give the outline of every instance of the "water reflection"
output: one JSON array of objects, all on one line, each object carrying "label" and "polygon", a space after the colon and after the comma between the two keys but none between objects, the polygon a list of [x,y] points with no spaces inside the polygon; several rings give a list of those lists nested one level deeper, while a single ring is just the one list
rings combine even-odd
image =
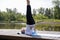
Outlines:
[{"label": "water reflection", "polygon": [[[26,24],[24,23],[8,23],[4,24],[0,24],[0,29],[19,29],[23,27],[26,27]],[[37,30],[39,27],[39,30],[48,31],[60,31],[60,26],[49,26],[45,27],[45,26],[38,27],[38,24],[37,26]],[[39,24],[39,26],[40,26],[40,25]]]},{"label": "water reflection", "polygon": [[19,24],[13,23],[8,23],[6,24],[0,24],[0,29],[19,29],[26,26],[24,25],[26,24],[22,25],[24,24],[21,24],[17,23]]}]

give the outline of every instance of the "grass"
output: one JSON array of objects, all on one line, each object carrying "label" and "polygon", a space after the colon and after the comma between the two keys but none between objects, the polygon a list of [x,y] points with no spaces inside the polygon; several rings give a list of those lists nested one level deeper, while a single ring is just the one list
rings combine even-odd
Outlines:
[{"label": "grass", "polygon": [[60,20],[56,19],[43,19],[39,20],[34,20],[37,22],[60,22]]},{"label": "grass", "polygon": [[[60,22],[59,24],[60,20],[56,19],[44,19],[36,21],[39,23],[40,22],[47,22],[47,25],[46,23],[44,24],[40,24],[36,25],[36,29],[41,30],[43,30],[44,27],[45,30],[49,30],[50,27],[52,31],[53,27],[54,29],[54,31],[60,31]],[[51,24],[48,23],[49,21],[50,23]],[[53,24],[52,25],[52,23],[53,23]]]},{"label": "grass", "polygon": [[[39,24],[39,25],[36,25],[36,29],[38,29],[38,30],[46,30],[47,31],[48,30],[48,31],[60,31],[60,24],[54,24],[54,25],[50,25],[50,24]],[[51,28],[49,29],[49,28]],[[51,29],[51,30],[50,30]],[[53,30],[54,29],[54,30]]]}]

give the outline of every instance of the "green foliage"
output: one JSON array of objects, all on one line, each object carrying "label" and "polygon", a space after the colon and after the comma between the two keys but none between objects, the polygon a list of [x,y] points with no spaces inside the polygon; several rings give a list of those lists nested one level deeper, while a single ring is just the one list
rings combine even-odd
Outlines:
[{"label": "green foliage", "polygon": [[4,13],[0,12],[0,21],[4,21],[5,17],[4,19]]},{"label": "green foliage", "polygon": [[1,12],[0,10],[0,21],[9,21],[7,22],[14,21],[19,21],[26,22],[26,20],[24,19],[26,19],[25,15],[21,15],[21,13],[18,13],[16,8],[13,9],[13,10],[6,8],[6,11],[8,12],[3,11]]},{"label": "green foliage", "polygon": [[49,31],[60,31],[60,25],[58,24],[59,25],[55,24],[54,25],[46,24],[40,24],[38,25],[37,23],[36,28],[36,29],[41,30],[42,30],[46,31],[44,30]]},{"label": "green foliage", "polygon": [[54,9],[54,15],[55,19],[60,19],[60,0],[54,0],[53,3],[55,4]]},{"label": "green foliage", "polygon": [[38,13],[40,14],[35,14],[37,15],[33,16],[36,22],[37,22],[43,19],[48,19],[48,17],[44,16],[45,15]]},{"label": "green foliage", "polygon": [[45,13],[45,17],[46,15],[49,19],[52,18],[51,14],[52,16],[51,9],[46,8]]},{"label": "green foliage", "polygon": [[60,19],[60,8],[57,6],[53,8],[56,9],[54,11],[54,15],[55,19]]},{"label": "green foliage", "polygon": [[33,14],[35,17],[36,13],[36,9],[33,9]]},{"label": "green foliage", "polygon": [[44,10],[45,12],[44,7],[43,9],[42,7],[38,9],[38,13],[44,14]]},{"label": "green foliage", "polygon": [[[0,12],[0,22],[2,20],[2,21],[8,21],[9,23],[10,21],[20,21],[20,22],[26,22],[26,15],[23,15],[20,13],[18,13],[16,8],[14,10],[8,9],[7,7],[6,10],[7,12],[3,12],[4,11]],[[41,19],[47,19],[48,17],[44,16],[43,14],[39,13],[39,14],[36,14],[36,12],[34,11],[34,13],[33,16],[35,20],[37,22],[38,20],[41,20]],[[34,10],[35,10],[35,9]]]}]

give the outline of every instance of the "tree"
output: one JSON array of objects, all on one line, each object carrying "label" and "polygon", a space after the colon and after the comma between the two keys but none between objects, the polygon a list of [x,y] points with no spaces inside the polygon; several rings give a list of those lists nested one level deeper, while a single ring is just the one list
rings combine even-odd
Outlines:
[{"label": "tree", "polygon": [[33,14],[35,17],[36,14],[36,10],[34,8],[33,10]]},{"label": "tree", "polygon": [[54,7],[54,15],[55,19],[60,19],[60,0],[54,0],[53,2],[55,6]]},{"label": "tree", "polygon": [[13,13],[17,13],[17,9],[15,7],[13,10]]},{"label": "tree", "polygon": [[7,13],[9,9],[7,7],[6,9]]},{"label": "tree", "polygon": [[0,21],[4,21],[5,18],[4,17],[2,12],[0,10]]},{"label": "tree", "polygon": [[15,14],[16,8],[12,10],[7,8],[6,8],[8,15],[9,22],[10,21],[15,21],[16,19]]},{"label": "tree", "polygon": [[19,21],[20,21],[22,17],[21,13],[17,13],[16,16],[16,20]]},{"label": "tree", "polygon": [[45,16],[48,16],[46,17],[51,18],[51,10],[47,8],[46,8],[45,12]]},{"label": "tree", "polygon": [[9,13],[12,13],[12,10],[7,8],[6,7],[6,11]]},{"label": "tree", "polygon": [[42,8],[38,9],[38,13],[44,14],[44,8],[40,7]]}]

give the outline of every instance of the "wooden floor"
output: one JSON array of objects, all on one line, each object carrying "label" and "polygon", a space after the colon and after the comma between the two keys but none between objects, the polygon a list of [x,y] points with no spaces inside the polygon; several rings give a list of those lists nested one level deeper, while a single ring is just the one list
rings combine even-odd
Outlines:
[{"label": "wooden floor", "polygon": [[[47,31],[38,31],[41,35],[41,37],[37,38],[33,38],[32,36],[23,35],[23,34],[18,35],[17,33],[20,32],[20,29],[0,29],[0,40],[60,40],[60,35],[59,37],[60,33],[60,32]],[[52,37],[42,36],[42,33],[43,34],[47,34],[48,35],[49,34],[54,35],[58,35],[58,37]]]}]

